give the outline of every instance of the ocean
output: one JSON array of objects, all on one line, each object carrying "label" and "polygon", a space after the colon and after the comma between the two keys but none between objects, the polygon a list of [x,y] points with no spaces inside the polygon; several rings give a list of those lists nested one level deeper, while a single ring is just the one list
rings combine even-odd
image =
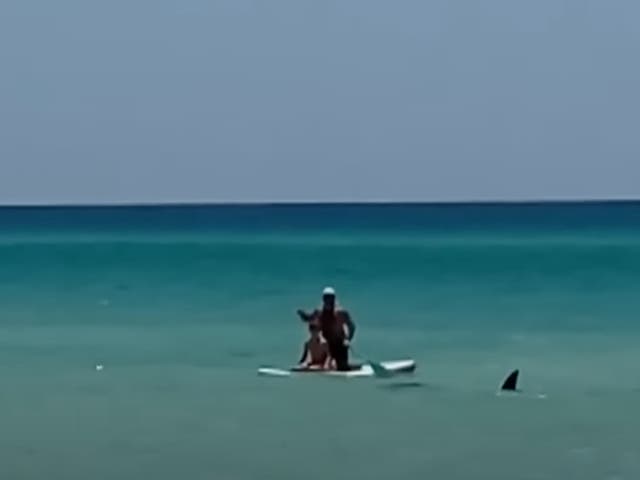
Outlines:
[{"label": "ocean", "polygon": [[[640,401],[640,202],[480,204],[142,206],[132,207],[0,207],[0,479],[221,479],[368,479],[550,479],[640,479],[640,417],[635,410]],[[357,325],[353,361],[414,358],[418,367],[413,377],[349,379],[319,377],[267,378],[256,374],[259,366],[287,367],[298,361],[307,333],[294,311],[315,308],[326,285],[336,288],[340,305],[348,309]],[[501,382],[512,369],[520,369],[520,393],[498,393]]]}]

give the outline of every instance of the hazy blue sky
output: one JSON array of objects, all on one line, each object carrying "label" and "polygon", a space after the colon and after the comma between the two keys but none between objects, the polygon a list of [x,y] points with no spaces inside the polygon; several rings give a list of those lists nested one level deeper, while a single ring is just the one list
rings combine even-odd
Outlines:
[{"label": "hazy blue sky", "polygon": [[565,1],[561,0],[418,0],[414,1],[344,0],[107,0],[1,0],[0,5],[0,203],[47,202],[282,200],[439,200],[615,197],[640,197],[640,1],[634,0]]}]

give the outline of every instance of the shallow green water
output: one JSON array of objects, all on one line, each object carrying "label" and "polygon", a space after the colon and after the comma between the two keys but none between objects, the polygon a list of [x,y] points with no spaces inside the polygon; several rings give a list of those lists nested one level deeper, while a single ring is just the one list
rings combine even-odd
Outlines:
[{"label": "shallow green water", "polygon": [[[0,448],[1,468],[7,478],[155,478],[337,478],[636,479],[640,473],[640,453],[636,440],[640,422],[634,408],[640,399],[638,328],[640,260],[639,206],[548,206],[537,207],[476,207],[351,207],[244,210],[205,208],[151,211],[145,209],[0,211],[0,373],[3,379]],[[406,380],[266,379],[255,375],[258,365],[286,366],[298,359],[305,332],[293,313],[297,307],[314,307],[324,284],[332,284],[358,324],[355,352],[374,359],[416,358],[419,370]],[[502,378],[513,368],[520,368],[522,395],[495,395]]]}]

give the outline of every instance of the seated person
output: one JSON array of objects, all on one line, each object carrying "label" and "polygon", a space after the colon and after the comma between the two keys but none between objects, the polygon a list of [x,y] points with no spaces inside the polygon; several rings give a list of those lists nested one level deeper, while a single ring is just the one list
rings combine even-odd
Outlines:
[{"label": "seated person", "polygon": [[322,336],[320,326],[314,322],[310,322],[309,327],[310,339],[304,345],[304,350],[296,370],[322,370],[331,368],[331,362],[328,345],[326,341]]}]

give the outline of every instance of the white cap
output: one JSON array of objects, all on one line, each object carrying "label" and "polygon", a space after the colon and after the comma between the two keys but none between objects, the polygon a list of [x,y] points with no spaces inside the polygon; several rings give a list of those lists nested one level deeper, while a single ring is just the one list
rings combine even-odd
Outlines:
[{"label": "white cap", "polygon": [[323,290],[322,295],[325,296],[335,296],[336,294],[334,288],[330,287],[325,287]]}]

